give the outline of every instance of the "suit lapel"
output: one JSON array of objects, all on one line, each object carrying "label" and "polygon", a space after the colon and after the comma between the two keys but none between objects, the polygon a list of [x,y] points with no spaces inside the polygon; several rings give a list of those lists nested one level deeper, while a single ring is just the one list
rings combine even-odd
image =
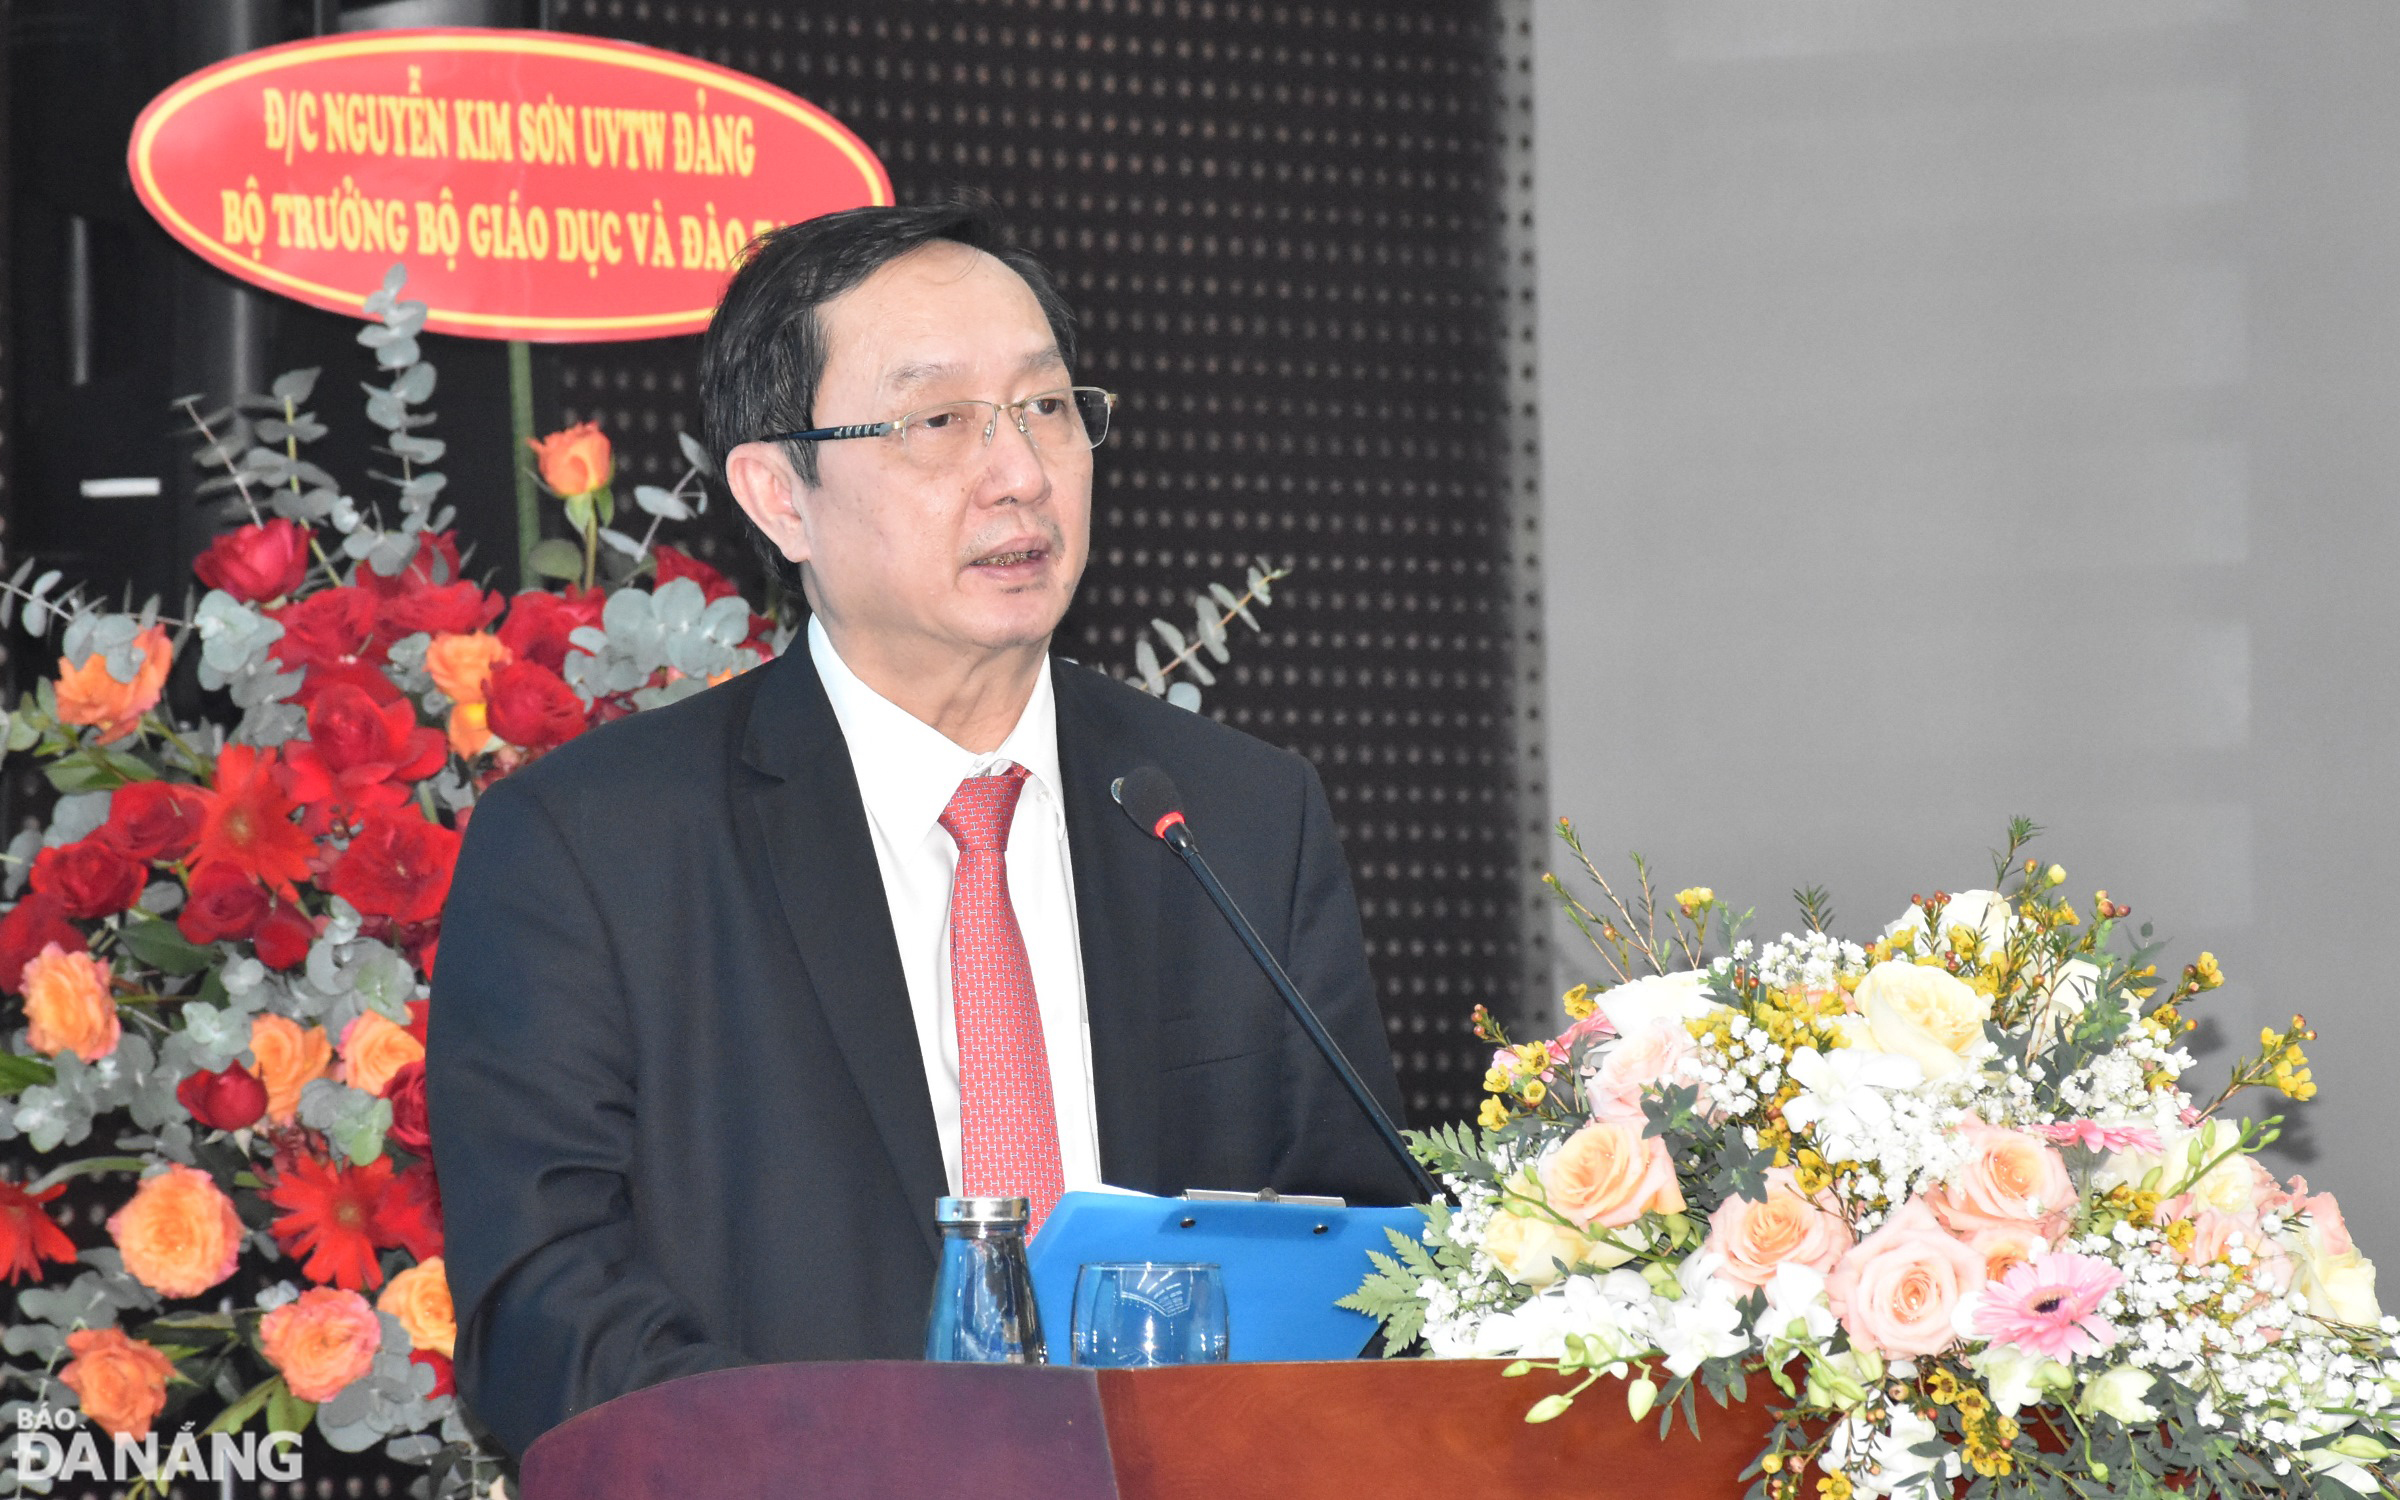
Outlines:
[{"label": "suit lapel", "polygon": [[1157,925],[1160,877],[1167,851],[1130,824],[1111,798],[1111,783],[1140,761],[1140,752],[1105,718],[1092,690],[1097,685],[1085,669],[1057,660],[1052,669],[1059,720],[1059,752],[1092,1051],[1103,1174],[1112,1185],[1155,1190],[1160,1162]]},{"label": "suit lapel", "polygon": [[928,1247],[939,1252],[931,1208],[948,1186],[915,1024],[889,911],[848,748],[803,641],[760,670],[770,675],[760,689],[745,738],[744,761],[763,774],[749,792],[782,907],[814,993],[897,1173]]}]

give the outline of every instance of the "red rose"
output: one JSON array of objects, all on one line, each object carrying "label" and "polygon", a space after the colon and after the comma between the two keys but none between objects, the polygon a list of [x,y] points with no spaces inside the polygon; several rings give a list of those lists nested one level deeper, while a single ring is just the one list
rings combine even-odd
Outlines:
[{"label": "red rose", "polygon": [[285,628],[285,634],[269,650],[286,667],[312,667],[320,663],[381,659],[383,649],[375,640],[377,605],[375,596],[362,588],[347,586],[326,589],[268,613]]},{"label": "red rose", "polygon": [[379,630],[386,641],[421,632],[465,634],[477,631],[499,616],[504,605],[499,595],[486,593],[472,582],[462,581],[443,586],[420,585],[386,598],[378,609]]},{"label": "red rose", "polygon": [[510,603],[507,619],[498,629],[498,636],[517,658],[537,662],[555,672],[563,672],[565,657],[574,648],[569,639],[574,629],[600,625],[606,597],[599,591],[570,588],[564,596],[537,591],[518,594]]},{"label": "red rose", "polygon": [[189,942],[204,945],[230,939],[250,939],[270,908],[270,898],[264,889],[238,868],[221,860],[203,864],[191,875],[186,903],[177,920],[177,928]]},{"label": "red rose", "polygon": [[273,909],[259,924],[251,938],[258,960],[270,968],[282,971],[294,969],[304,962],[317,935],[317,927],[299,908],[279,899]]},{"label": "red rose", "polygon": [[410,1351],[409,1359],[412,1364],[421,1364],[435,1370],[434,1386],[425,1399],[431,1400],[455,1393],[454,1361],[436,1350],[419,1349]]},{"label": "red rose", "polygon": [[265,1086],[256,1076],[237,1062],[220,1072],[197,1071],[186,1078],[176,1089],[177,1098],[200,1126],[212,1129],[239,1130],[256,1123],[265,1112],[269,1096]]},{"label": "red rose", "polygon": [[102,838],[94,836],[39,851],[32,866],[31,883],[34,890],[57,896],[67,916],[89,919],[104,918],[130,908],[140,896],[146,881],[145,866]]},{"label": "red rose", "polygon": [[336,685],[349,685],[358,688],[379,704],[398,702],[404,695],[380,667],[363,661],[326,661],[308,666],[302,684],[289,701],[304,710],[312,706],[316,698]]},{"label": "red rose", "polygon": [[442,732],[419,726],[413,709],[405,699],[380,704],[361,687],[338,682],[318,694],[308,711],[309,738],[286,743],[285,762],[292,770],[290,793],[304,803],[388,780],[413,781],[437,771],[448,755]]},{"label": "red rose", "polygon": [[486,682],[487,724],[493,735],[529,751],[551,748],[580,734],[588,726],[587,711],[581,699],[556,673],[536,662],[520,660],[497,669]]},{"label": "red rose", "polygon": [[392,1105],[392,1121],[389,1131],[391,1139],[416,1156],[423,1157],[429,1153],[430,1138],[425,1093],[423,1061],[412,1061],[402,1066],[386,1084],[383,1095]]},{"label": "red rose", "polygon": [[430,1160],[422,1160],[394,1175],[375,1216],[375,1228],[379,1242],[402,1246],[419,1262],[444,1253],[440,1191]]},{"label": "red rose", "polygon": [[20,990],[22,967],[50,944],[56,944],[69,954],[87,951],[85,935],[67,920],[63,904],[53,895],[37,892],[26,895],[13,909],[0,918],[0,989],[14,994]]},{"label": "red rose", "polygon": [[111,800],[109,819],[96,835],[130,858],[141,862],[179,860],[189,853],[197,839],[207,808],[207,797],[193,786],[159,781],[133,783],[117,789]]},{"label": "red rose", "polygon": [[349,901],[362,914],[388,917],[399,922],[429,922],[438,917],[447,894],[460,843],[459,835],[411,812],[373,811],[324,879],[324,889]]},{"label": "red rose", "polygon": [[661,543],[653,547],[657,570],[657,583],[661,586],[681,578],[689,578],[700,586],[705,599],[710,602],[737,593],[736,587],[711,565],[692,557],[669,545]]},{"label": "red rose", "polygon": [[294,593],[305,580],[309,564],[308,533],[291,520],[278,517],[261,524],[247,525],[218,537],[193,563],[194,571],[203,583],[249,603],[262,603]]}]

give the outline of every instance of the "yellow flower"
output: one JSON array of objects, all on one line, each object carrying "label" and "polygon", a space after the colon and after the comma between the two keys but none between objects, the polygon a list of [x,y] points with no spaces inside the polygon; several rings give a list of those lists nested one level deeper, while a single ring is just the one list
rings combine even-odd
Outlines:
[{"label": "yellow flower", "polygon": [[1817,1490],[1824,1500],[1850,1500],[1853,1490],[1852,1482],[1846,1475],[1836,1472],[1829,1472],[1820,1476],[1817,1483]]},{"label": "yellow flower", "polygon": [[1487,1070],[1483,1083],[1485,1091],[1491,1093],[1506,1093],[1512,1085],[1514,1075],[1507,1069],[1495,1067]]},{"label": "yellow flower", "polygon": [[1506,1106],[1499,1098],[1488,1098],[1483,1101],[1478,1117],[1478,1124],[1485,1130],[1496,1130],[1507,1124],[1510,1117]]},{"label": "yellow flower", "polygon": [[1693,887],[1679,891],[1674,898],[1678,906],[1687,917],[1699,910],[1715,902],[1713,889],[1705,887]]},{"label": "yellow flower", "polygon": [[2054,863],[2048,867],[2045,876],[2046,883],[2051,886],[2063,885],[2068,875],[2061,865]]},{"label": "yellow flower", "polygon": [[1566,992],[1562,998],[1565,1013],[1572,1020],[1580,1021],[1593,1015],[1597,1008],[1596,1002],[1592,997],[1591,987],[1587,984],[1579,983]]},{"label": "yellow flower", "polygon": [[1524,1102],[1530,1106],[1538,1106],[1546,1096],[1548,1087],[1537,1078],[1527,1083],[1521,1091]]}]

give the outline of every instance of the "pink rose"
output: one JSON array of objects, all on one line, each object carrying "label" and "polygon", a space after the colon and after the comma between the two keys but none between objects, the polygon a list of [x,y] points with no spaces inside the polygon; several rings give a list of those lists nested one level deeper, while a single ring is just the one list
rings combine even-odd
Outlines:
[{"label": "pink rose", "polygon": [[1696,1047],[1684,1023],[1676,1019],[1651,1022],[1621,1039],[1603,1055],[1598,1068],[1589,1074],[1589,1100],[1594,1116],[1640,1116],[1646,1090],[1677,1081],[1676,1074],[1684,1063],[1696,1056]]},{"label": "pink rose", "polygon": [[1923,1199],[1912,1199],[1842,1258],[1829,1279],[1827,1290],[1834,1311],[1857,1345],[1879,1353],[1908,1356],[1935,1354],[1951,1346],[1960,1337],[1954,1321],[1957,1310],[1977,1293],[1985,1282],[1983,1257],[1946,1230]]},{"label": "pink rose", "polygon": [[1992,1126],[1971,1118],[1960,1127],[1970,1153],[1954,1185],[1931,1196],[1934,1209],[1951,1229],[1963,1234],[2015,1225],[2035,1225],[2051,1241],[2066,1229],[2078,1197],[2062,1155],[2054,1147],[2032,1134]]},{"label": "pink rose", "polygon": [[1639,1118],[1600,1120],[1582,1128],[1552,1150],[1540,1165],[1539,1174],[1549,1204],[1578,1225],[1620,1227],[1635,1222],[1644,1212],[1680,1212],[1685,1206],[1663,1138],[1644,1136],[1645,1122]]},{"label": "pink rose", "polygon": [[2032,1224],[2015,1224],[1974,1230],[1966,1237],[1970,1246],[1984,1260],[1986,1280],[2000,1281],[2018,1265],[2030,1263],[2050,1249],[2050,1239]]},{"label": "pink rose", "polygon": [[1789,1169],[1772,1169],[1766,1175],[1766,1199],[1762,1202],[1738,1196],[1730,1197],[1711,1215],[1706,1249],[1717,1251],[1725,1261],[1718,1274],[1746,1288],[1766,1285],[1781,1264],[1795,1263],[1829,1274],[1854,1241],[1844,1221],[1799,1194]]}]

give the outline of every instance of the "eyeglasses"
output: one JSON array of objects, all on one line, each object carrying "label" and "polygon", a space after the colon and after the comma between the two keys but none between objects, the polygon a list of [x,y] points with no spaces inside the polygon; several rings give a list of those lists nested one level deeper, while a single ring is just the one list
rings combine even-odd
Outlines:
[{"label": "eyeglasses", "polygon": [[960,400],[920,409],[890,421],[819,428],[784,433],[761,439],[769,442],[818,441],[897,436],[909,461],[930,470],[962,466],[993,441],[1002,414],[1040,451],[1062,454],[1096,448],[1105,440],[1117,396],[1101,388],[1077,386],[1046,391],[1006,404],[982,400]]}]

